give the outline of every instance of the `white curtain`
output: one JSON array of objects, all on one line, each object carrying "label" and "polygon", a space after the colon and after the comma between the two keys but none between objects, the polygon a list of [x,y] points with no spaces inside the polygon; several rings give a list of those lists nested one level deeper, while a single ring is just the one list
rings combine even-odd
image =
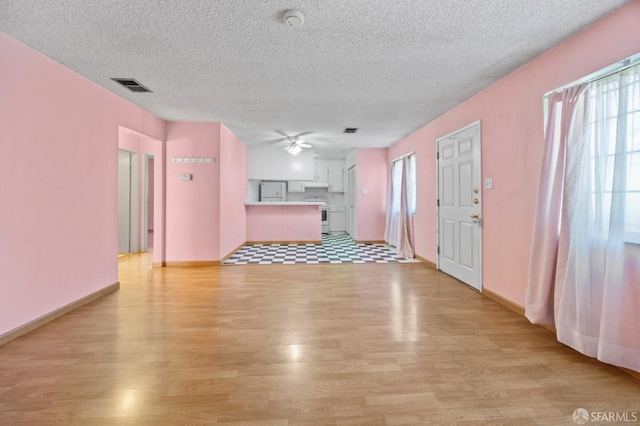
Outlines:
[{"label": "white curtain", "polygon": [[393,246],[397,246],[399,233],[400,211],[400,188],[402,173],[402,164],[398,161],[393,161],[391,168],[391,174],[388,189],[385,234],[384,236],[385,242]]},{"label": "white curtain", "polygon": [[558,250],[565,166],[566,145],[578,145],[583,128],[587,85],[586,84],[555,93],[549,98],[547,122],[545,133],[545,147],[534,227],[526,301],[525,314],[530,321],[537,324],[554,324],[554,295],[556,266],[558,258]]},{"label": "white curtain", "polygon": [[412,155],[400,159],[393,162],[392,167],[389,187],[387,209],[385,236],[385,242],[396,247],[399,256],[407,258],[414,258],[413,227],[413,215],[415,207],[415,171],[414,166],[415,162]]},{"label": "white curtain", "polygon": [[640,251],[637,242],[631,242],[633,231],[637,232],[640,218],[640,117],[640,66],[590,84],[589,93],[589,121],[583,145],[576,152],[575,176],[569,176],[569,183],[575,178],[575,187],[565,188],[566,220],[569,232],[561,233],[560,250],[567,253],[566,269],[558,271],[558,279],[564,281],[557,303],[556,325],[559,340],[586,354],[606,362],[640,371]]},{"label": "white curtain", "polygon": [[[547,142],[565,138],[562,180],[561,215],[552,207],[545,220],[536,219],[526,310],[528,318],[535,322],[555,324],[560,341],[587,355],[595,357],[604,362],[640,371],[640,226],[640,67],[635,67],[591,83],[587,90],[572,89],[581,92],[573,103],[570,96],[562,100],[574,106],[560,114],[549,108],[550,129],[557,129],[558,138],[547,138]],[[538,226],[559,224],[557,244],[538,244],[545,231]],[[543,205],[545,200],[544,182],[551,179],[543,174],[540,196]],[[561,114],[569,114],[570,119],[563,118]],[[562,123],[570,123],[563,130]],[[544,214],[539,208],[537,215]]]}]

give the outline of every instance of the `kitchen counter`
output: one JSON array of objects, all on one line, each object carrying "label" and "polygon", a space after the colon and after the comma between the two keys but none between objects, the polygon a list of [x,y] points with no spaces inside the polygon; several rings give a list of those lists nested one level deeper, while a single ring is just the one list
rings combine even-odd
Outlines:
[{"label": "kitchen counter", "polygon": [[246,206],[247,242],[252,243],[321,243],[322,235],[321,206],[325,203],[319,202],[265,202],[245,201]]},{"label": "kitchen counter", "polygon": [[287,201],[281,202],[271,202],[249,201],[245,201],[245,206],[317,206],[324,205],[324,202],[291,202]]}]

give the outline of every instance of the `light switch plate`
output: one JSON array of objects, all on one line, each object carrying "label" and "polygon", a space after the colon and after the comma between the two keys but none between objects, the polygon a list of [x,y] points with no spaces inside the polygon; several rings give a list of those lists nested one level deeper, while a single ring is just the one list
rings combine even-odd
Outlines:
[{"label": "light switch plate", "polygon": [[192,179],[192,175],[191,174],[183,173],[185,174],[180,174],[179,179],[179,180],[184,181],[190,181]]},{"label": "light switch plate", "polygon": [[487,189],[492,189],[493,187],[493,179],[491,178],[486,178],[484,182],[484,188]]}]

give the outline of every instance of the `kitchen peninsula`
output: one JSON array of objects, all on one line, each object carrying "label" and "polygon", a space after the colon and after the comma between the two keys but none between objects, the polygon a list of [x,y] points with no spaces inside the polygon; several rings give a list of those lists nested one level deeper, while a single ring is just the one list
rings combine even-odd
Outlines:
[{"label": "kitchen peninsula", "polygon": [[[312,149],[305,149],[293,156],[279,147],[269,145],[251,147],[248,152],[248,174],[247,197],[245,202],[247,243],[322,243],[322,234],[331,231],[328,216],[329,203],[344,207],[344,160],[328,160],[316,159]],[[339,216],[335,223],[340,224]]]},{"label": "kitchen peninsula", "polygon": [[321,206],[325,203],[319,202],[290,202],[286,201],[272,202],[245,201],[246,210],[247,238],[248,243],[308,243],[321,244],[322,239],[321,218]]}]

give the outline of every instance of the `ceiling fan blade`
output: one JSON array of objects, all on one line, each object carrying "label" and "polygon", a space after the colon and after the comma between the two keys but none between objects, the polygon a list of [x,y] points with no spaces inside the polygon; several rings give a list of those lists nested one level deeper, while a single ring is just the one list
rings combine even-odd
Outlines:
[{"label": "ceiling fan blade", "polygon": [[284,137],[285,138],[289,138],[289,136],[284,132],[280,130],[275,130],[275,134],[276,133]]},{"label": "ceiling fan blade", "polygon": [[270,139],[264,142],[267,144],[275,144],[280,143],[286,139],[283,138],[277,138],[273,139]]},{"label": "ceiling fan blade", "polygon": [[315,138],[314,137],[314,141],[312,142],[317,143],[323,145],[329,145],[333,144],[333,142],[325,139],[321,139],[319,140]]},{"label": "ceiling fan blade", "polygon": [[308,143],[300,143],[297,145],[303,148],[312,148],[312,145]]},{"label": "ceiling fan blade", "polygon": [[311,132],[310,131],[306,132],[303,132],[298,134],[292,137],[294,138],[294,139],[309,135],[313,134],[315,132]]}]

